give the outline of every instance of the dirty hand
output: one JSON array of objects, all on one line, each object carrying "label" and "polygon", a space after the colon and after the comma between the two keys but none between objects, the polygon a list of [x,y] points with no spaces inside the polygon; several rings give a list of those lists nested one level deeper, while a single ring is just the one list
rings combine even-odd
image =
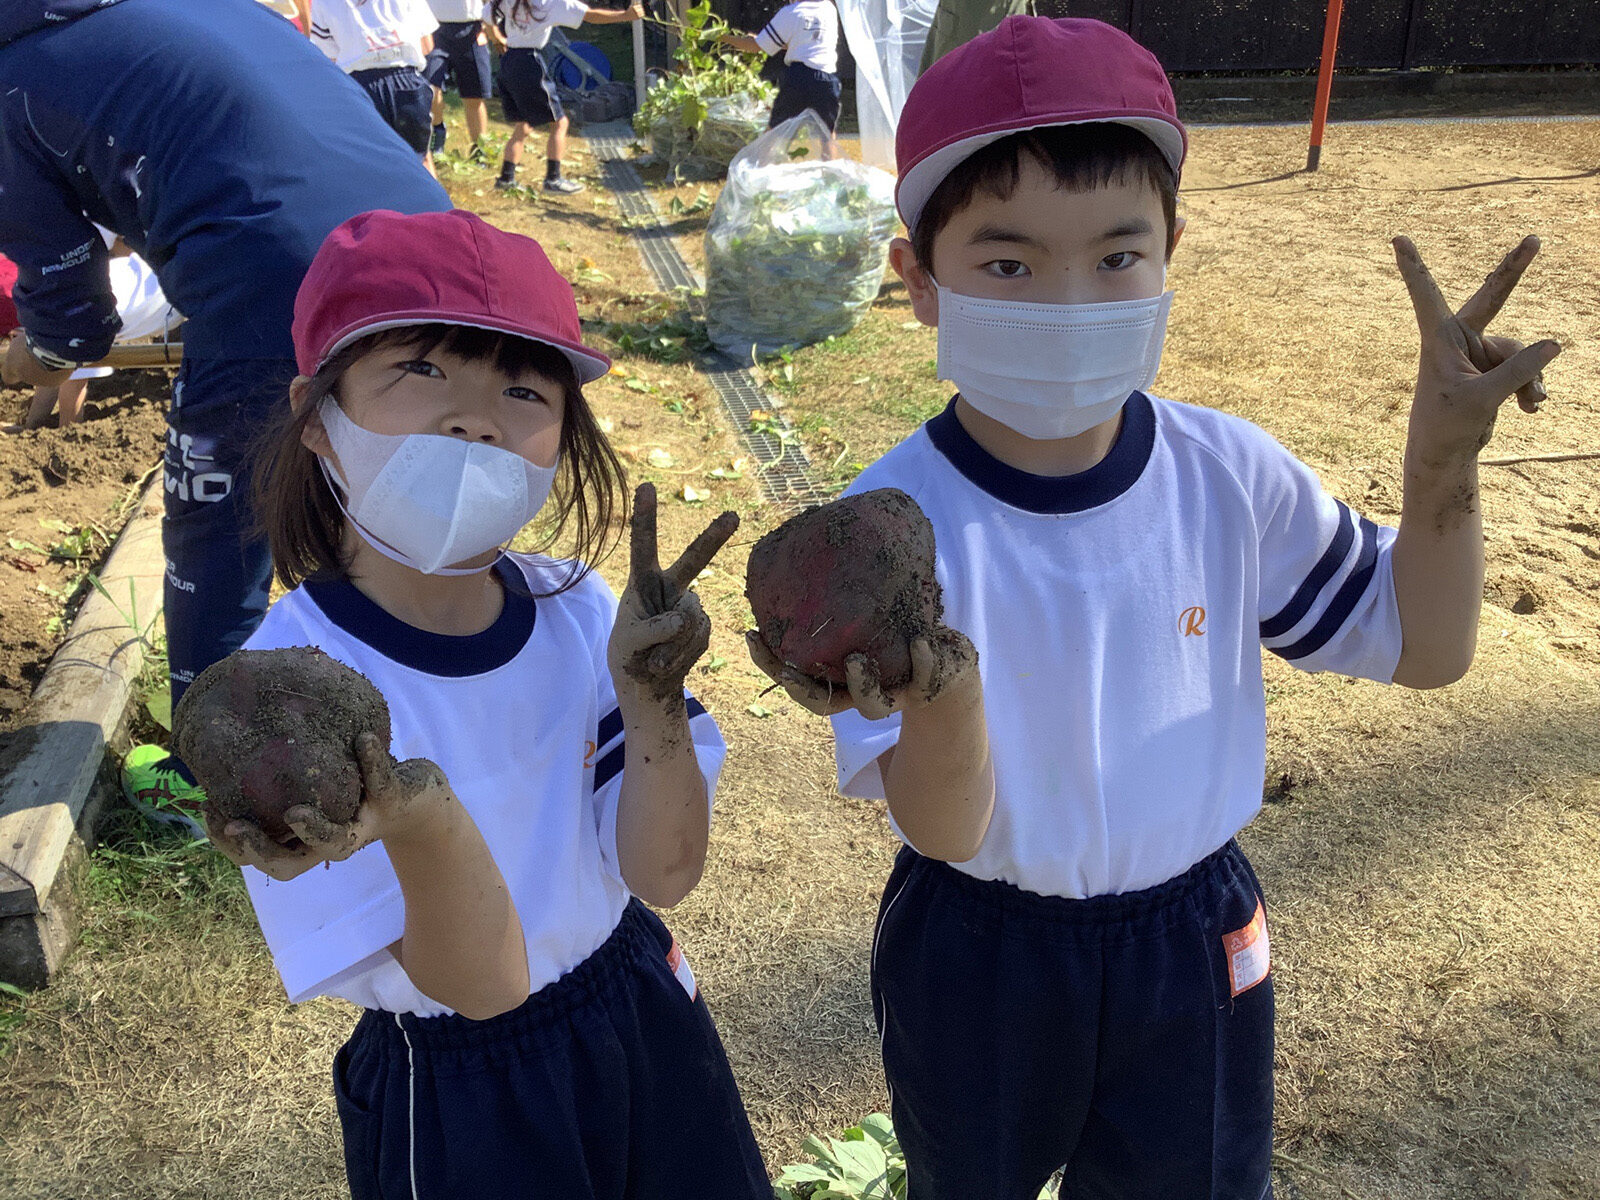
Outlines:
[{"label": "dirty hand", "polygon": [[755,630],[746,632],[747,648],[756,665],[786,691],[795,702],[817,715],[829,716],[854,708],[870,720],[880,720],[895,712],[930,704],[950,691],[978,680],[978,653],[968,638],[960,632],[942,625],[928,635],[914,639],[909,644],[912,672],[908,683],[893,692],[884,690],[868,657],[858,652],[845,658],[846,684],[842,686],[808,676],[775,656]]},{"label": "dirty hand", "polygon": [[643,5],[637,2],[630,5],[627,10],[627,17],[630,22],[643,20],[645,16]]},{"label": "dirty hand", "polygon": [[1398,237],[1392,241],[1399,269],[1409,291],[1421,336],[1421,355],[1411,422],[1412,438],[1422,440],[1425,453],[1475,453],[1488,443],[1500,405],[1514,393],[1524,411],[1536,412],[1545,395],[1540,373],[1560,352],[1559,344],[1550,339],[1527,346],[1513,339],[1485,336],[1486,325],[1499,311],[1539,250],[1539,239],[1529,236],[1507,255],[1458,312],[1452,312],[1410,238]]},{"label": "dirty hand", "polygon": [[252,866],[276,880],[287,881],[321,863],[344,860],[368,844],[405,831],[434,806],[454,799],[454,794],[440,767],[421,757],[396,764],[374,733],[359,734],[354,746],[363,781],[363,798],[355,818],[347,824],[334,823],[313,805],[296,805],[285,812],[284,819],[296,838],[286,845],[269,837],[254,820],[233,818],[221,825],[208,814],[206,821],[209,839],[227,857],[240,866]]},{"label": "dirty hand", "polygon": [[652,700],[681,696],[684,677],[709,645],[710,622],[689,586],[739,527],[738,515],[725,511],[713,521],[667,569],[659,566],[656,520],[657,500],[654,485],[647,482],[637,488],[631,520],[631,555],[629,583],[622,596],[608,647],[608,661],[620,699],[625,690]]}]

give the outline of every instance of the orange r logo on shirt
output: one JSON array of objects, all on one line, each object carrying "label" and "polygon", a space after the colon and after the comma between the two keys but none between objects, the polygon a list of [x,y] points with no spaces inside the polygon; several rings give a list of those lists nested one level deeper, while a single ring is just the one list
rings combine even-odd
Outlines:
[{"label": "orange r logo on shirt", "polygon": [[1191,606],[1182,611],[1179,620],[1180,628],[1184,636],[1205,636],[1204,624],[1206,617],[1206,609],[1201,606]]}]

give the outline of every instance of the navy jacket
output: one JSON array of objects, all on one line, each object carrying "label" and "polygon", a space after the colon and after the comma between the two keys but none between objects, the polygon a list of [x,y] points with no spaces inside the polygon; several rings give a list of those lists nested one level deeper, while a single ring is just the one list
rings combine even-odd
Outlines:
[{"label": "navy jacket", "polygon": [[20,267],[15,297],[23,325],[40,347],[78,362],[103,357],[119,325],[105,267],[106,251],[90,220],[119,232],[154,268],[169,299],[186,317],[185,354],[195,358],[291,358],[292,300],[311,258],[329,230],[354,214],[380,208],[409,212],[448,210],[451,201],[416,156],[386,125],[363,90],[284,20],[254,0],[0,0],[0,250]]}]

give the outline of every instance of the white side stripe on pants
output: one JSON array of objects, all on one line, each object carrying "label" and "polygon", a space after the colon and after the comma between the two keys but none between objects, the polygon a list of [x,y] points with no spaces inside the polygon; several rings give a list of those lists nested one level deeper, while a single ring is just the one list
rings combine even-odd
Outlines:
[{"label": "white side stripe on pants", "polygon": [[412,1200],[419,1200],[415,1165],[415,1078],[414,1051],[399,1014],[395,1013],[395,1019],[408,1049],[408,1171],[410,1180]]}]

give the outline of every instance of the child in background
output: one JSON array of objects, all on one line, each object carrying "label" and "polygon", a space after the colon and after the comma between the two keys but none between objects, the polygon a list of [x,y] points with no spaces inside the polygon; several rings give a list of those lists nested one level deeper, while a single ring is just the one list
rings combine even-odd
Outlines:
[{"label": "child in background", "polygon": [[838,73],[839,16],[832,0],[797,0],[782,7],[756,35],[728,33],[722,36],[722,42],[745,52],[773,55],[784,52],[784,66],[769,123],[770,128],[809,109],[816,112],[832,133],[837,127],[842,86]]},{"label": "child in background", "polygon": [[424,0],[318,0],[312,13],[311,38],[325,55],[363,87],[388,125],[417,153],[432,172],[430,147],[433,89],[421,72],[433,47],[433,33],[438,23]]},{"label": "child in background", "polygon": [[482,0],[427,0],[438,23],[424,75],[435,91],[432,115],[433,127],[430,149],[433,154],[443,152],[447,132],[444,123],[444,88],[452,79],[461,98],[470,145],[468,156],[481,163],[483,155],[480,143],[487,130],[487,98],[491,93],[492,75],[488,40],[481,17]]},{"label": "child in background", "polygon": [[[121,325],[114,340],[118,346],[152,337],[170,335],[183,323],[183,316],[168,302],[152,269],[121,239],[102,227],[97,227],[109,250],[108,275]],[[113,368],[106,366],[77,367],[64,383],[36,388],[22,423],[0,426],[0,433],[15,433],[41,428],[55,411],[59,428],[78,422],[87,398],[88,380],[112,376]],[[16,278],[16,265],[0,257],[0,285],[4,291],[11,321],[3,326],[8,330],[14,326],[15,309],[10,304],[10,289]]]},{"label": "child in background", "polygon": [[711,629],[689,585],[737,524],[722,518],[665,571],[656,564],[654,491],[642,487],[633,518],[633,572],[620,603],[584,562],[501,550],[536,515],[549,545],[570,523],[581,554],[600,553],[609,541],[623,473],[581,391],[608,371],[609,359],[583,345],[571,289],[536,244],[458,211],[421,216],[364,213],[334,230],[315,258],[298,297],[294,329],[299,371],[256,492],[280,580],[293,588],[271,608],[248,648],[314,645],[367,676],[388,699],[397,767],[370,733],[356,742],[365,796],[353,823],[335,827],[306,805],[285,814],[298,838],[279,845],[248,820],[209,829],[213,841],[245,869],[250,895],[291,1001],[338,995],[367,1009],[333,1069],[352,1196],[656,1198],[680,1191],[686,1164],[706,1196],[770,1200],[770,1188],[711,1016],[669,931],[644,905],[673,906],[697,884],[704,862],[713,789],[726,749],[712,719],[682,686]]},{"label": "child in background", "polygon": [[1421,327],[1422,351],[1405,459],[1400,530],[1359,519],[1274,439],[1241,418],[1150,396],[1170,305],[1165,268],[1183,227],[1174,209],[1186,138],[1161,64],[1124,34],[1099,21],[1011,17],[933,65],[910,92],[897,129],[897,204],[911,236],[890,249],[919,321],[938,328],[938,372],[960,389],[948,408],[862,473],[850,491],[898,486],[919,502],[934,526],[947,630],[914,644],[911,684],[887,695],[857,659],[846,696],[797,675],[751,638],[752,656],[805,706],[834,716],[839,785],[846,794],[884,798],[904,847],[882,897],[870,980],[895,1126],[906,1156],[910,1200],[1030,1200],[1063,1167],[1062,1197],[1259,1200],[1271,1193],[1273,995],[1266,911],[1257,879],[1233,837],[1260,809],[1266,751],[1261,646],[1297,665],[1426,689],[1458,679],[1473,657],[1484,571],[1476,460],[1503,400],[1535,378],[1560,347],[1488,337],[1482,332],[1538,248],[1527,238],[1457,314],[1444,302],[1408,240],[1394,246]]},{"label": "child in background", "polygon": [[569,122],[539,52],[548,44],[553,27],[576,28],[584,23],[599,24],[626,23],[643,19],[641,2],[621,10],[593,8],[578,0],[493,0],[484,9],[484,22],[502,41],[503,54],[498,77],[498,88],[506,120],[515,124],[506,148],[496,188],[514,188],[524,144],[534,127],[550,125],[546,149],[545,191],[571,195],[583,191],[585,185],[562,176],[562,168]]}]

